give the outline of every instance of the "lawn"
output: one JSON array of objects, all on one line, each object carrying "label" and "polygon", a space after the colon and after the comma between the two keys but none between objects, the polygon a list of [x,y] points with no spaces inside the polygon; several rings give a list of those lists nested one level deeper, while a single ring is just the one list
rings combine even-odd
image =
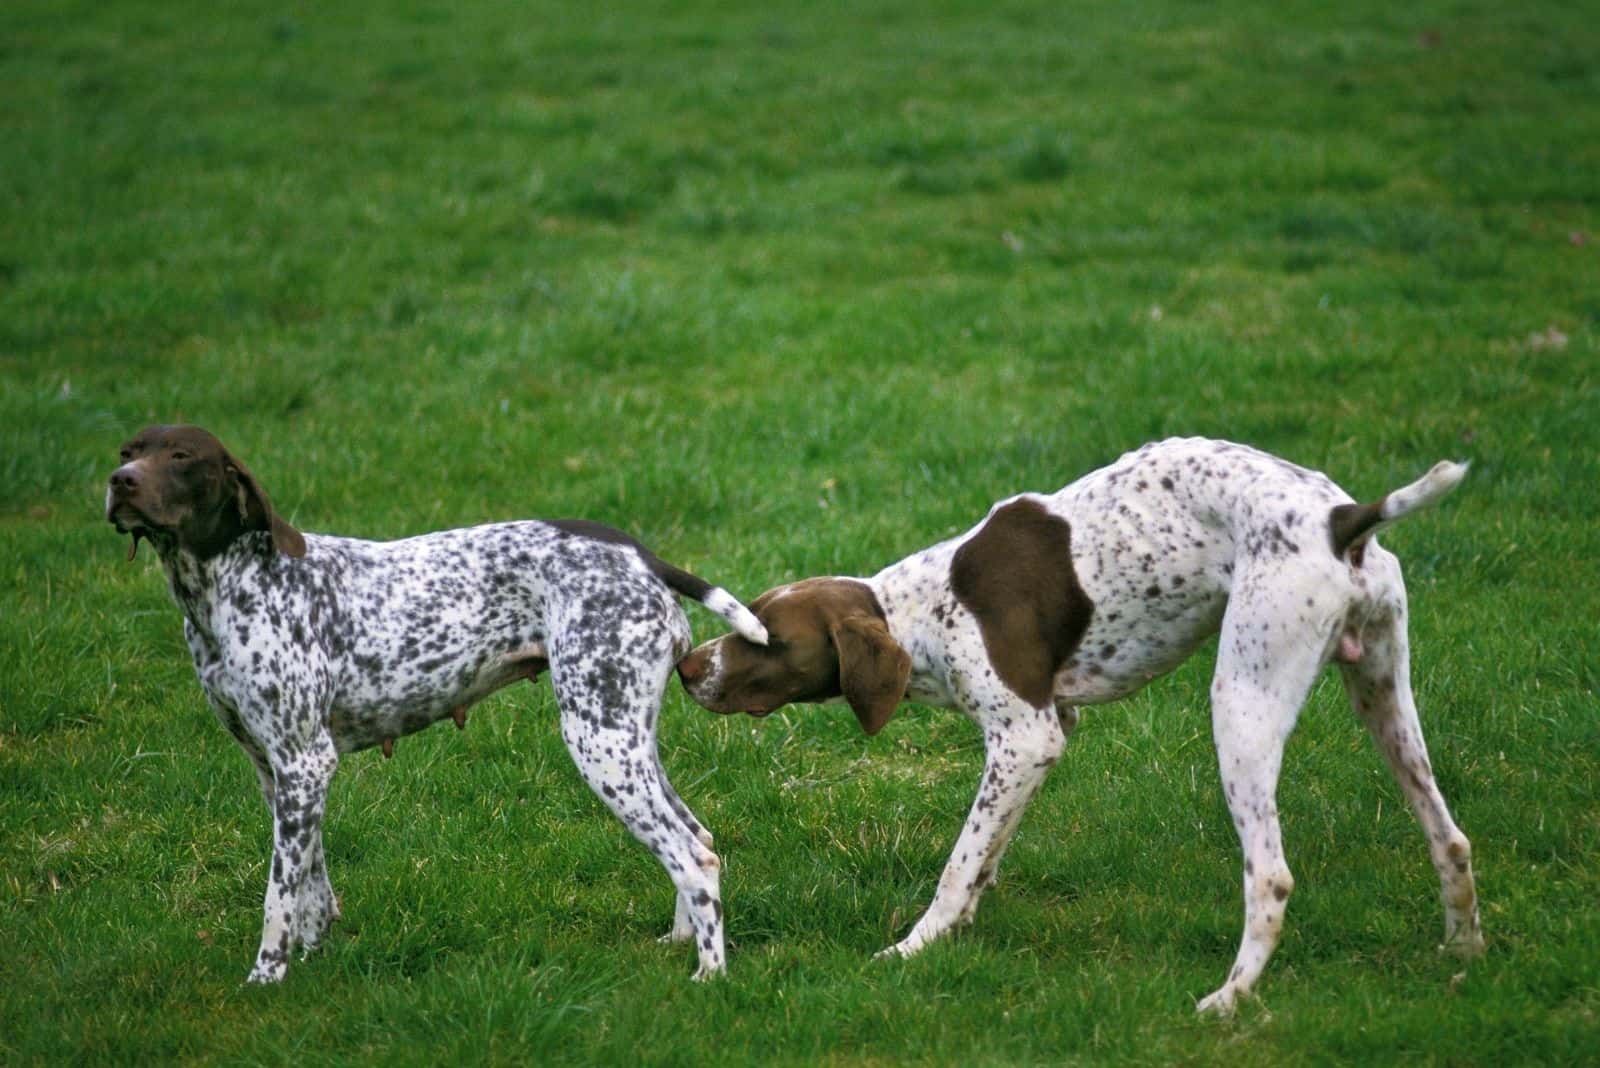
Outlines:
[{"label": "lawn", "polygon": [[[1600,1057],[1600,24],[1590,4],[1497,2],[849,4],[143,3],[10,0],[0,12],[0,1059],[10,1063],[130,1062],[889,1063],[1575,1063]],[[203,702],[154,553],[131,562],[102,514],[105,480],[124,436],[152,421],[205,424],[232,446],[301,529],[382,538],[519,516],[581,516],[628,528],[662,555],[747,597],[799,575],[867,573],[975,522],[997,497],[1055,487],[1153,437],[1205,433],[1268,448],[1373,498],[1448,456],[1473,461],[1469,479],[1446,504],[1384,535],[1407,568],[1417,693],[1439,781],[1475,851],[1488,953],[1468,968],[1436,952],[1442,916],[1423,838],[1331,674],[1317,686],[1288,748],[1279,801],[1296,888],[1279,952],[1236,1019],[1197,1019],[1193,1002],[1223,981],[1240,932],[1239,858],[1209,743],[1209,650],[1127,702],[1091,709],[1028,814],[974,926],[909,962],[872,961],[925,907],[978,781],[982,741],[958,713],[910,706],[868,741],[842,706],[788,708],[764,721],[712,717],[671,686],[662,716],[662,758],[677,788],[717,834],[727,911],[730,974],[694,985],[689,949],[655,944],[673,917],[667,879],[583,786],[560,744],[549,682],[497,694],[468,722],[346,757],[333,785],[326,848],[346,919],[278,988],[244,987],[259,930],[270,831],[250,767]],[[721,622],[692,607],[697,634],[718,634]]]}]

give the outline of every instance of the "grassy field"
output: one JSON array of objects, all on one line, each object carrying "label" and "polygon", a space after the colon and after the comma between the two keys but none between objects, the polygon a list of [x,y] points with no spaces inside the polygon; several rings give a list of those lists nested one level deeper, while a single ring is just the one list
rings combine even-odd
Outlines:
[{"label": "grassy field", "polygon": [[[0,1061],[719,1063],[1593,1063],[1600,1050],[1600,25],[1591,6],[1546,0],[1421,3],[748,4],[184,4],[10,0],[0,12]],[[1239,859],[1208,741],[1209,651],[1126,703],[1090,710],[1027,818],[975,926],[908,963],[872,962],[927,903],[982,766],[978,733],[955,712],[909,707],[869,742],[844,707],[794,707],[763,722],[712,717],[671,687],[661,736],[668,773],[719,838],[730,933],[730,975],[691,985],[692,953],[653,942],[672,920],[667,879],[585,789],[561,747],[548,683],[497,695],[469,723],[348,757],[333,786],[327,856],[346,917],[325,948],[272,990],[242,986],[258,938],[270,829],[248,764],[205,707],[153,552],[130,564],[100,509],[119,440],[146,422],[182,420],[217,430],[302,529],[382,538],[509,517],[580,515],[628,528],[668,558],[748,596],[797,575],[866,573],[975,521],[996,497],[1055,486],[1157,435],[1210,434],[1245,441],[1326,471],[1360,498],[1385,492],[1445,456],[1474,461],[1463,490],[1385,537],[1408,568],[1417,690],[1439,779],[1475,849],[1489,953],[1466,970],[1436,952],[1442,912],[1421,836],[1331,675],[1318,686],[1289,747],[1279,801],[1297,892],[1260,996],[1230,1022],[1195,1019],[1192,1003],[1223,980],[1240,931]]]}]

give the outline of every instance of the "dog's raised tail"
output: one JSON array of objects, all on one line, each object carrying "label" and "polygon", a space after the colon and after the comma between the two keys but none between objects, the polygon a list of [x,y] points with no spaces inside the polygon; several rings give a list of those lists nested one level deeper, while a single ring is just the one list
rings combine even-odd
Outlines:
[{"label": "dog's raised tail", "polygon": [[766,628],[750,610],[722,587],[713,587],[701,601],[707,609],[723,617],[738,634],[755,644],[764,646],[768,644],[769,637]]},{"label": "dog's raised tail", "polygon": [[1329,517],[1330,538],[1334,554],[1343,559],[1349,554],[1352,562],[1359,565],[1361,551],[1370,537],[1393,522],[1415,511],[1434,505],[1456,487],[1467,473],[1468,464],[1442,460],[1433,466],[1423,477],[1373,502],[1361,504],[1342,504],[1332,508]]},{"label": "dog's raised tail", "polygon": [[613,527],[587,520],[573,519],[554,519],[542,521],[568,534],[632,548],[653,574],[677,594],[696,600],[709,610],[725,619],[741,636],[756,644],[766,646],[769,636],[765,628],[751,611],[723,588],[715,586],[698,576],[664,561],[630,535]]},{"label": "dog's raised tail", "polygon": [[652,554],[645,558],[658,577],[675,592],[698,601],[710,611],[723,618],[740,635],[755,644],[765,646],[768,642],[768,634],[764,626],[748,608],[724,588],[712,585],[700,577],[660,560]]}]

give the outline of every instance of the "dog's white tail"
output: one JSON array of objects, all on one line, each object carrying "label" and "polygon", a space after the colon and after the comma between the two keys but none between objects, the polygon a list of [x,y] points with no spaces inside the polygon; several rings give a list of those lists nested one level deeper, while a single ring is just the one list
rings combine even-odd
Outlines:
[{"label": "dog's white tail", "polygon": [[627,533],[596,522],[578,519],[555,519],[542,522],[570,535],[631,548],[651,572],[674,592],[697,601],[724,619],[742,636],[750,641],[763,646],[768,643],[768,632],[753,613],[723,588],[714,586],[702,578],[662,560]]},{"label": "dog's white tail", "polygon": [[652,571],[670,588],[682,595],[693,599],[728,622],[736,632],[753,643],[765,646],[768,642],[768,634],[764,626],[752,612],[728,591],[682,569],[667,563],[640,547],[641,554]]},{"label": "dog's white tail", "polygon": [[706,608],[725,619],[735,631],[748,640],[758,645],[766,646],[769,638],[766,628],[750,610],[722,587],[712,587],[700,600]]},{"label": "dog's white tail", "polygon": [[1330,538],[1335,555],[1343,558],[1347,552],[1355,551],[1352,561],[1359,563],[1359,550],[1371,536],[1395,521],[1415,511],[1434,505],[1458,485],[1467,473],[1468,464],[1441,460],[1420,479],[1392,492],[1375,502],[1338,505],[1331,510],[1329,518]]}]

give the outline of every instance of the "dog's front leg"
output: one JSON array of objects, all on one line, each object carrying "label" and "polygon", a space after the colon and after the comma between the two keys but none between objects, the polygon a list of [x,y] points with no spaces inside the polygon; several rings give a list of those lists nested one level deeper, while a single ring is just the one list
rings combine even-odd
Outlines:
[{"label": "dog's front leg", "polygon": [[977,715],[985,733],[986,763],[978,794],[940,880],[934,900],[906,938],[877,956],[911,956],[945,933],[958,922],[971,919],[983,890],[993,881],[995,869],[1032,795],[1061,754],[1066,737],[1055,709],[1035,709],[1008,695],[1007,703],[985,709]]},{"label": "dog's front leg", "polygon": [[297,943],[309,950],[316,946],[337,913],[322,857],[321,826],[329,783],[337,764],[337,753],[331,738],[324,731],[299,748],[280,743],[271,754],[273,775],[274,850],[265,898],[262,937],[256,962],[246,981],[253,983],[278,982],[285,976],[289,954]]},{"label": "dog's front leg", "polygon": [[207,697],[219,722],[235,740],[249,759],[256,773],[261,792],[270,814],[274,805],[274,778],[271,764],[262,745],[253,736],[236,709],[209,689]]}]

